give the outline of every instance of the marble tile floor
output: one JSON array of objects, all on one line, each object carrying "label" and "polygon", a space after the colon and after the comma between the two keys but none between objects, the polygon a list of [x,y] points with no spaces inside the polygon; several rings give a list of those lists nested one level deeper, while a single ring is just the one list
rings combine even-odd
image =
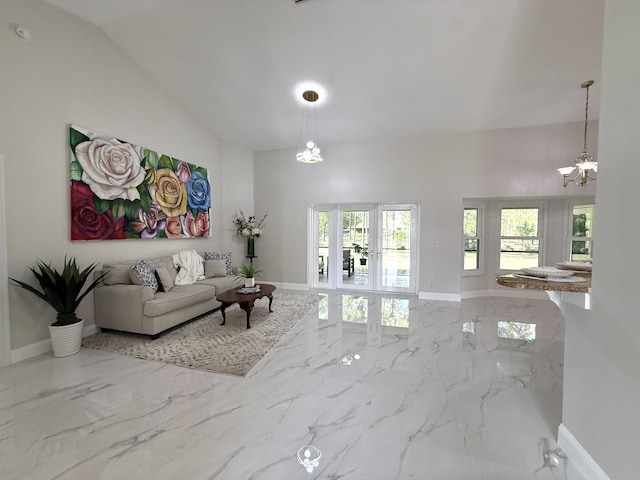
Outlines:
[{"label": "marble tile floor", "polygon": [[[281,480],[304,479],[380,480],[403,479],[456,480],[581,480],[556,444],[557,428],[561,420],[563,344],[563,318],[553,302],[495,297],[469,299],[459,303],[423,301],[411,296],[334,292],[322,293],[319,305],[244,378],[208,373],[85,349],[71,357],[57,359],[44,355],[0,369],[0,478],[4,480],[77,479],[216,479],[221,480],[268,479]],[[297,462],[296,451],[309,443],[323,452],[318,465],[310,474]]]}]

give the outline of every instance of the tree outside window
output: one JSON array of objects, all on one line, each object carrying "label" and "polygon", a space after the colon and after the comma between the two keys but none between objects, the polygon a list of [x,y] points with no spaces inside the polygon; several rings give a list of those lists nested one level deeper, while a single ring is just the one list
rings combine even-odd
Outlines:
[{"label": "tree outside window", "polygon": [[480,243],[479,230],[479,208],[464,208],[463,225],[464,247],[464,256],[463,267],[465,271],[476,270],[480,269],[480,262],[479,247]]},{"label": "tree outside window", "polygon": [[571,250],[570,261],[586,261],[592,257],[592,239],[591,235],[594,209],[594,205],[575,205],[572,209],[572,225]]},{"label": "tree outside window", "polygon": [[541,238],[539,234],[539,208],[501,208],[500,270],[514,270],[539,266],[539,251]]}]

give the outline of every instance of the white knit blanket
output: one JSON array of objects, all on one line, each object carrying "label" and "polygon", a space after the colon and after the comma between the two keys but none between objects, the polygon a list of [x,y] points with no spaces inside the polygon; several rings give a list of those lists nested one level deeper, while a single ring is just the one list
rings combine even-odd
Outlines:
[{"label": "white knit blanket", "polygon": [[184,250],[177,253],[172,256],[174,266],[178,271],[174,284],[177,285],[182,285],[193,284],[197,280],[205,279],[203,259],[195,250]]}]

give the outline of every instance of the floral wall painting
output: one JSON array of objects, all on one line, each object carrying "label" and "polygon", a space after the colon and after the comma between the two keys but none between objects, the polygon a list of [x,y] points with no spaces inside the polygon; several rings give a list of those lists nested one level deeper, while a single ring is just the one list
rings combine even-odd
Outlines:
[{"label": "floral wall painting", "polygon": [[71,240],[149,239],[210,237],[211,188],[207,169],[156,152],[115,138],[72,125],[70,129],[71,170]]}]

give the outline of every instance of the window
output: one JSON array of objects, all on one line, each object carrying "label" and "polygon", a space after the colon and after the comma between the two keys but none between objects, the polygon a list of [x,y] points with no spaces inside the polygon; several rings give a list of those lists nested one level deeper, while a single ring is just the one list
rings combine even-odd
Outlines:
[{"label": "window", "polygon": [[591,238],[594,209],[594,205],[574,205],[572,208],[572,226],[570,250],[570,261],[586,261],[592,257],[592,236]]},{"label": "window", "polygon": [[480,217],[478,208],[464,208],[463,226],[464,250],[463,268],[465,271],[480,270],[480,256],[479,252],[480,240],[479,217]]},{"label": "window", "polygon": [[540,245],[541,241],[539,212],[539,208],[501,208],[500,258],[500,270],[516,270],[522,268],[534,267],[539,266]]}]

